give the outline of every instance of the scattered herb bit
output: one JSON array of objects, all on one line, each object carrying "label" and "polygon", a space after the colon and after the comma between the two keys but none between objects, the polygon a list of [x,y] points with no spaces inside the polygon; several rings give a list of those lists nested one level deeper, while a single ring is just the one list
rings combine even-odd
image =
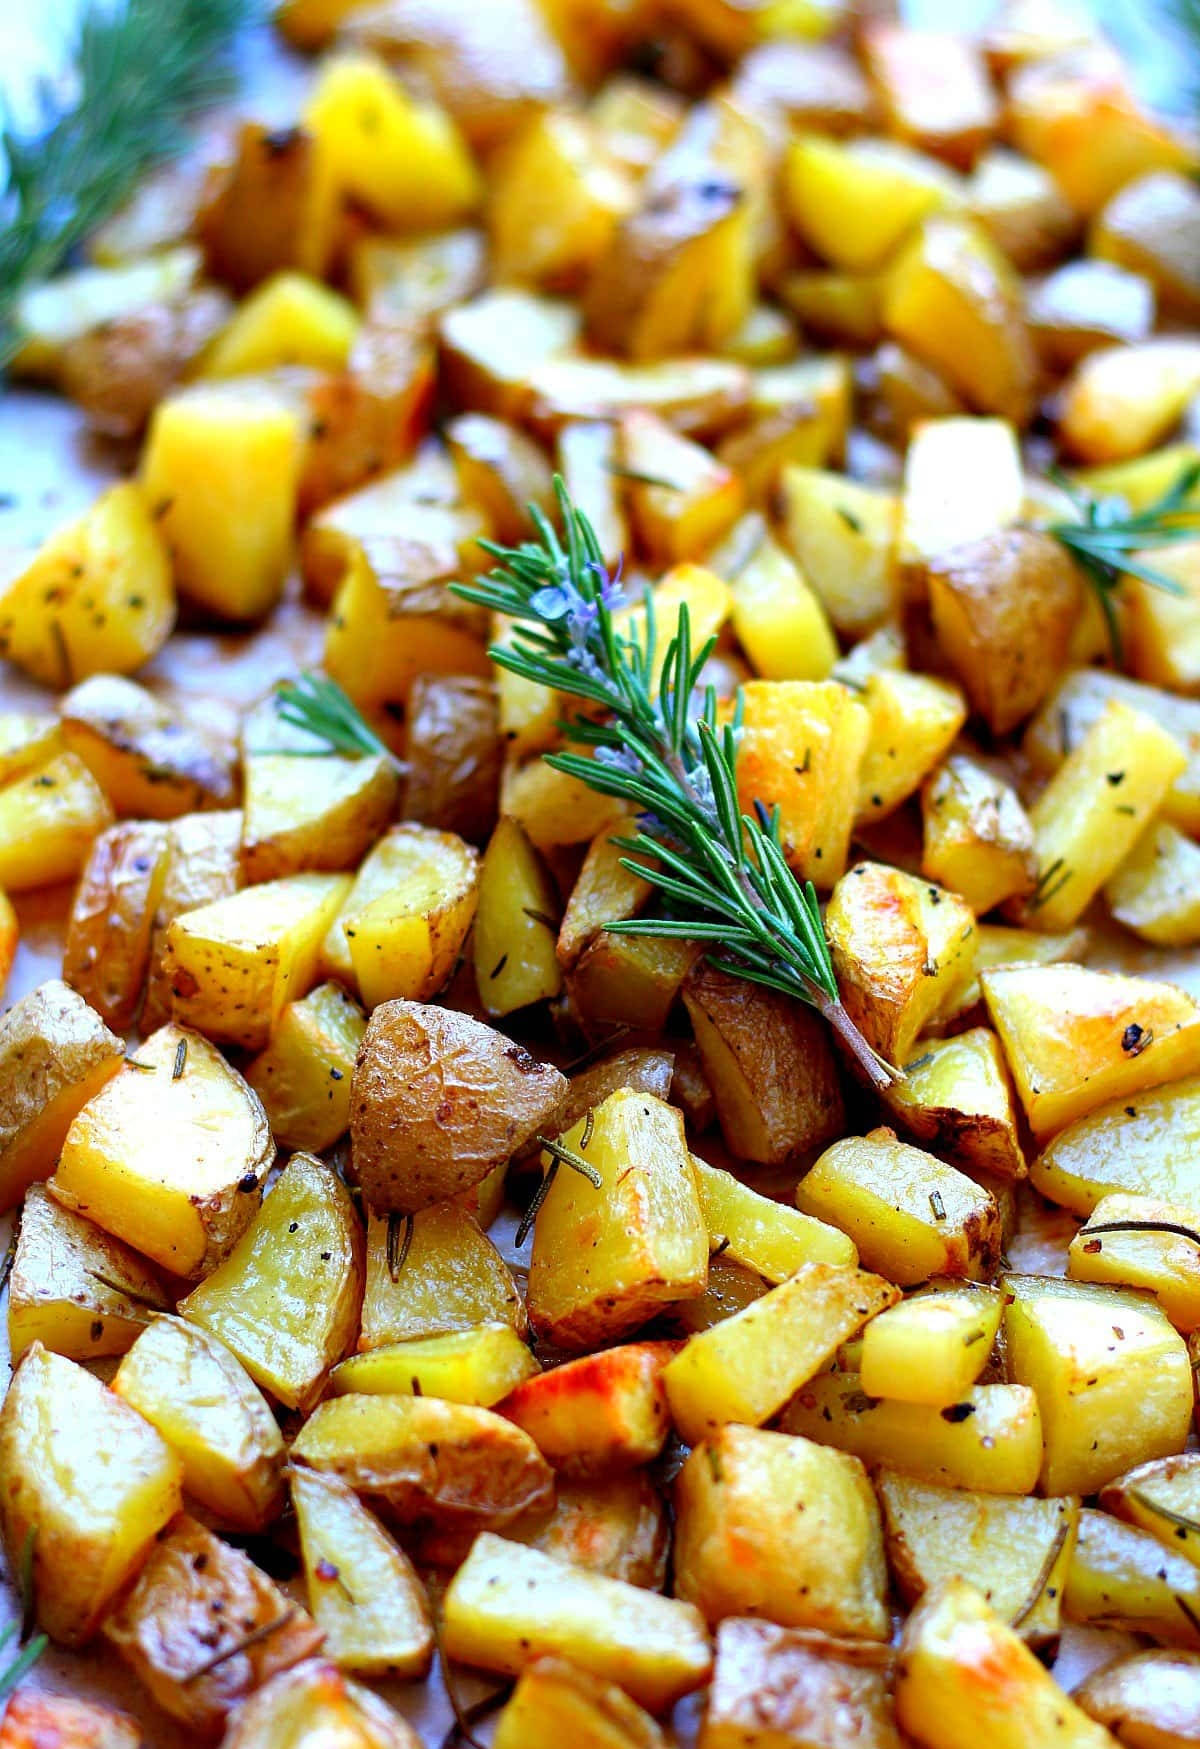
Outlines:
[{"label": "scattered herb bit", "polygon": [[220,1651],[179,1679],[184,1686],[191,1684],[255,1645],[270,1637],[294,1618],[297,1612],[295,1605],[288,1605],[277,1617],[258,1626],[224,1649]]},{"label": "scattered herb bit", "polygon": [[156,1072],[156,1066],[141,1060],[135,1057],[127,1056],[123,1059],[127,1066],[142,1072],[152,1073]]},{"label": "scattered herb bit", "polygon": [[186,1036],[180,1038],[177,1045],[172,1073],[172,1081],[177,1081],[181,1079],[185,1070],[188,1052],[188,1040]]},{"label": "scattered herb bit", "polygon": [[946,1219],[946,1212],[943,1198],[939,1190],[935,1189],[929,1193],[929,1201],[935,1221],[941,1222]]},{"label": "scattered herb bit", "polygon": [[544,1203],[558,1172],[559,1164],[558,1159],[553,1159],[541,1182],[537,1187],[528,1207],[519,1224],[515,1236],[515,1243],[518,1247],[523,1245],[533,1228],[540,1210]]},{"label": "scattered herb bit", "polygon": [[327,676],[307,670],[294,681],[285,681],[276,689],[274,700],[276,712],[282,721],[311,734],[326,745],[313,751],[317,754],[332,751],[354,757],[381,756],[403,774],[408,769],[369,727],[354,703],[339,685]]},{"label": "scattered herb bit", "polygon": [[1153,1043],[1154,1035],[1152,1029],[1145,1029],[1135,1022],[1131,1022],[1122,1033],[1121,1048],[1129,1057],[1137,1057]]},{"label": "scattered herb bit", "polygon": [[976,1411],[974,1404],[967,1402],[959,1402],[940,1410],[941,1418],[951,1424],[960,1424],[970,1418]]},{"label": "scattered herb bit", "polygon": [[1143,1232],[1160,1233],[1180,1237],[1200,1247],[1200,1232],[1185,1225],[1169,1221],[1128,1219],[1094,1224],[1089,1223],[1082,1231],[1088,1236],[1099,1233]]},{"label": "scattered herb bit", "polygon": [[731,1239],[729,1235],[723,1235],[710,1253],[710,1261],[723,1255],[729,1248],[731,1244]]},{"label": "scattered herb bit", "polygon": [[1012,1618],[1009,1625],[1016,1630],[1025,1622],[1036,1607],[1042,1596],[1068,1539],[1069,1527],[1063,1522],[1058,1529],[1036,1578],[1030,1594]]},{"label": "scattered herb bit", "polygon": [[585,1115],[583,1132],[581,1136],[580,1147],[581,1153],[586,1150],[593,1136],[595,1123],[594,1108],[589,1107]]},{"label": "scattered herb bit", "polygon": [[1060,857],[1055,859],[1041,871],[1029,902],[1030,909],[1035,910],[1040,908],[1060,893],[1073,876],[1073,871]]},{"label": "scattered herb bit", "polygon": [[469,1749],[487,1749],[480,1739],[474,1735],[472,1727],[494,1710],[511,1693],[512,1683],[504,1683],[490,1694],[477,1701],[464,1706],[458,1694],[444,1646],[438,1613],[435,1609],[430,1617],[444,1685],[455,1721],[443,1738],[439,1749],[458,1749],[459,1743],[465,1743]]},{"label": "scattered herb bit", "polygon": [[851,531],[859,534],[863,533],[863,523],[859,517],[844,505],[839,504],[835,507],[838,515],[844,523]]},{"label": "scattered herb bit", "polygon": [[155,1313],[162,1313],[164,1309],[162,1301],[142,1294],[95,1269],[87,1271],[89,1277],[100,1285],[119,1295],[133,1304],[142,1306]]},{"label": "scattered herb bit", "polygon": [[489,979],[493,980],[497,978],[506,966],[508,959],[508,955],[506,951],[501,956],[494,967],[489,974]]},{"label": "scattered herb bit", "polygon": [[1129,1497],[1145,1509],[1163,1518],[1185,1537],[1189,1535],[1200,1536],[1200,1522],[1156,1501],[1139,1488],[1131,1487],[1126,1490]]},{"label": "scattered herb bit", "polygon": [[[32,1637],[0,1673],[0,1698],[6,1697],[38,1660],[48,1645],[48,1638],[43,1632]],[[0,1634],[0,1651],[5,1650],[11,1642],[17,1626],[15,1622],[9,1624]]]},{"label": "scattered herb bit", "polygon": [[523,906],[522,910],[525,916],[543,926],[557,936],[559,926],[548,914],[532,907]]},{"label": "scattered herb bit", "polygon": [[400,1274],[407,1260],[413,1239],[414,1223],[414,1214],[400,1214],[393,1211],[388,1217],[386,1236],[386,1259],[389,1278],[394,1285],[398,1282]]},{"label": "scattered herb bit", "polygon": [[574,1151],[565,1146],[561,1141],[551,1139],[539,1134],[535,1138],[540,1147],[550,1154],[555,1162],[568,1166],[584,1177],[597,1189],[602,1188],[603,1180],[598,1170]]}]

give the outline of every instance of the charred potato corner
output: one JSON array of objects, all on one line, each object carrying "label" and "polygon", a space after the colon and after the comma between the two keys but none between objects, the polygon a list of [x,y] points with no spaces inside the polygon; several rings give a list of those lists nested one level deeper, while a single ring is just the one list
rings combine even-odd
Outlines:
[{"label": "charred potato corner", "polygon": [[[1112,45],[1043,0],[1011,0],[977,36],[918,29],[866,0],[783,6],[752,0],[281,0],[266,66],[177,158],[142,169],[55,273],[56,251],[0,300],[8,410],[53,472],[53,429],[88,436],[100,481],[89,497],[64,451],[62,517],[7,478],[0,520],[0,1189],[10,1361],[0,1413],[0,1749],[1181,1749],[1200,1743],[1200,841],[1200,145],[1144,106]],[[169,42],[143,4],[121,11],[63,123],[90,138],[109,61],[146,129],[201,52],[219,70],[236,7],[181,0]],[[62,156],[14,147],[51,224]]]}]

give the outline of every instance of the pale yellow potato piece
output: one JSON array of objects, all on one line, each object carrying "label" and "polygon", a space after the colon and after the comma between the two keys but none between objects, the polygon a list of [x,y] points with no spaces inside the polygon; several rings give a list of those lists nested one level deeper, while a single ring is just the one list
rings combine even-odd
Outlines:
[{"label": "pale yellow potato piece", "polygon": [[1157,1306],[1132,1293],[1051,1278],[1012,1275],[1005,1277],[1004,1341],[1009,1378],[1036,1391],[1045,1447],[1040,1484],[1047,1493],[1091,1493],[1133,1465],[1182,1451],[1191,1422],[1193,1399],[1191,1372],[1186,1346]]},{"label": "pale yellow potato piece", "polygon": [[870,715],[870,733],[858,779],[857,824],[874,822],[891,813],[918,788],[951,747],[967,716],[966,700],[956,686],[933,677],[883,669],[869,678],[862,698]]},{"label": "pale yellow potato piece", "polygon": [[915,433],[906,453],[897,553],[901,567],[917,568],[953,547],[988,536],[1017,522],[1024,506],[1025,484],[1016,437],[1011,424],[1002,419],[957,417],[928,420]]},{"label": "pale yellow potato piece", "polygon": [[480,866],[472,948],[476,983],[485,1013],[495,1018],[557,995],[563,981],[555,944],[561,908],[550,876],[517,821],[503,817],[495,828]]},{"label": "pale yellow potato piece", "polygon": [[[904,1749],[894,1723],[891,1689],[892,1653],[876,1642],[780,1627],[771,1622],[731,1617],[718,1627],[716,1666],[698,1741],[699,1749],[779,1749],[796,1744],[832,1745],[844,1740],[869,1749]],[[770,1695],[769,1711],[763,1707],[763,1697]]]},{"label": "pale yellow potato piece", "polygon": [[502,1323],[521,1336],[528,1329],[524,1306],[511,1271],[471,1214],[455,1201],[437,1202],[408,1216],[368,1216],[365,1277],[359,1349],[368,1351],[415,1339],[469,1331],[487,1323]]},{"label": "pale yellow potato piece", "polygon": [[156,1031],[75,1119],[65,1139],[50,1191],[60,1203],[92,1220],[180,1276],[193,1279],[210,1270],[226,1254],[257,1213],[261,1186],[276,1154],[263,1108],[244,1080],[202,1035],[171,1024]]},{"label": "pale yellow potato piece", "polygon": [[431,1396],[481,1407],[493,1407],[527,1379],[537,1374],[539,1368],[528,1347],[509,1323],[483,1323],[472,1328],[387,1343],[341,1362],[330,1376],[331,1393],[404,1394]]},{"label": "pale yellow potato piece", "polygon": [[1031,1165],[1031,1181],[1040,1194],[1081,1216],[1089,1216],[1103,1199],[1115,1193],[1153,1198],[1191,1208],[1200,1201],[1200,1076],[1193,1076],[1135,1095],[1113,1099],[1060,1131]]},{"label": "pale yellow potato piece", "polygon": [[746,1266],[775,1286],[783,1282],[803,1264],[811,1262],[853,1267],[859,1260],[853,1240],[836,1227],[766,1197],[726,1171],[713,1167],[693,1154],[692,1159],[711,1246],[731,1262]]},{"label": "pale yellow potato piece", "polygon": [[498,1718],[493,1741],[494,1749],[557,1749],[565,1741],[598,1745],[605,1749],[666,1749],[667,1740],[658,1724],[619,1687],[595,1677],[558,1657],[541,1657],[522,1674],[511,1697]]},{"label": "pale yellow potato piece", "polygon": [[345,1749],[422,1749],[421,1740],[409,1724],[374,1692],[344,1677],[332,1662],[317,1657],[276,1675],[245,1702],[228,1728],[222,1749],[295,1749],[307,1740],[330,1741]]},{"label": "pale yellow potato piece", "polygon": [[[835,628],[847,637],[863,636],[891,617],[898,600],[894,553],[899,504],[895,493],[850,480],[841,473],[791,464],[781,470],[778,485],[784,541]],[[824,675],[801,676],[818,680]]]},{"label": "pale yellow potato piece", "polygon": [[1128,1655],[1093,1672],[1074,1693],[1075,1702],[1099,1723],[1118,1729],[1128,1749],[1184,1749],[1195,1734],[1195,1721],[1200,1703],[1200,1653],[1156,1648]]},{"label": "pale yellow potato piece", "polygon": [[615,1682],[650,1711],[661,1712],[704,1683],[712,1666],[711,1648],[700,1612],[684,1601],[664,1598],[617,1580],[589,1573],[489,1533],[480,1534],[445,1595],[443,1636],[448,1655],[464,1662],[516,1676],[540,1655],[563,1655],[588,1673]]},{"label": "pale yellow potato piece", "polygon": [[373,1676],[420,1677],[427,1675],[435,1646],[427,1596],[406,1554],[342,1479],[313,1470],[294,1468],[289,1474],[291,1497],[298,1524],[310,1611],[324,1636],[324,1650],[342,1669]]},{"label": "pale yellow potato piece", "polygon": [[320,1398],[329,1370],[349,1348],[362,1304],[364,1237],[346,1185],[332,1169],[310,1155],[296,1153],[280,1176],[252,1223],[225,1260],[179,1304],[179,1314],[227,1344],[259,1386],[289,1408],[307,1409]]},{"label": "pale yellow potato piece", "polygon": [[860,1270],[808,1262],[784,1282],[731,1317],[691,1337],[679,1355],[666,1367],[663,1376],[672,1417],[681,1437],[693,1444],[730,1421],[758,1425],[770,1419],[871,1317],[898,1300],[899,1291],[883,1279]]},{"label": "pale yellow potato piece", "polygon": [[921,867],[924,874],[963,897],[978,917],[1006,899],[1027,893],[1037,880],[1033,827],[1013,787],[967,757],[952,754],[929,779],[922,793],[924,835]]},{"label": "pale yellow potato piece", "polygon": [[1200,1215],[1193,1208],[1152,1197],[1118,1194],[1103,1196],[1071,1242],[1068,1252],[1068,1276],[1078,1282],[1128,1287],[1150,1293],[1177,1330],[1186,1335],[1200,1325]]},{"label": "pale yellow potato piece", "polygon": [[83,868],[95,837],[113,823],[113,808],[85,764],[75,754],[65,750],[0,787],[0,887],[9,892],[22,892],[74,879]]},{"label": "pale yellow potato piece", "polygon": [[763,1615],[779,1623],[884,1641],[890,1630],[882,1534],[878,1506],[861,1461],[802,1438],[755,1428],[728,1425],[696,1447],[681,1470],[676,1486],[675,1593],[698,1606],[711,1624],[729,1616]]},{"label": "pale yellow potato piece", "polygon": [[731,618],[733,630],[757,675],[767,679],[796,679],[818,681],[827,678],[838,656],[837,643],[824,606],[798,563],[770,533],[763,518],[755,513],[742,518],[708,561],[729,586],[733,599]]},{"label": "pale yellow potato piece", "polygon": [[20,1572],[31,1546],[34,1611],[49,1636],[66,1645],[79,1646],[92,1637],[113,1597],[141,1565],[158,1534],[181,1506],[182,1465],[157,1432],[84,1368],[35,1344],[21,1362],[0,1411],[0,1464],[6,1479],[0,1504],[0,1516],[10,1572]]},{"label": "pale yellow potato piece", "polygon": [[267,1048],[246,1066],[246,1080],[263,1102],[275,1138],[282,1147],[321,1152],[339,1139],[349,1126],[351,1082],[357,1051],[365,1031],[366,1017],[342,985],[331,982],[318,986],[305,997],[286,1006]]},{"label": "pale yellow potato piece", "polygon": [[1167,820],[1154,819],[1105,885],[1105,897],[1115,919],[1142,939],[1163,947],[1187,947],[1200,941],[1200,848]]},{"label": "pale yellow potato piece", "polygon": [[890,1113],[915,1141],[928,1145],[969,1171],[981,1171],[1012,1180],[1025,1177],[1027,1169],[1018,1129],[1013,1090],[996,1035],[987,1027],[975,1027],[946,1039],[918,1040],[914,1047],[918,1054],[904,1065],[905,1080],[888,1089],[885,1096]]},{"label": "pale yellow potato piece", "polygon": [[1030,1494],[1036,1488],[1042,1461],[1042,1432],[1037,1397],[1027,1386],[1008,1384],[975,1385],[948,1412],[926,1405],[867,1397],[857,1373],[842,1373],[814,1378],[789,1403],[779,1422],[782,1430],[839,1447],[872,1464],[890,1464],[924,1481],[994,1494]]},{"label": "pale yellow potato piece", "polygon": [[1192,1561],[1147,1532],[1108,1515],[1085,1507],[1081,1512],[1078,1534],[1068,1573],[1063,1605],[1068,1617],[1078,1622],[1146,1634],[1166,1643],[1200,1650],[1200,1630],[1194,1625],[1200,1609],[1200,1574]]},{"label": "pale yellow potato piece", "polygon": [[1200,1452],[1189,1452],[1144,1463],[1116,1479],[1100,1492],[1101,1509],[1149,1533],[1172,1552],[1184,1555],[1196,1565],[1200,1565]]},{"label": "pale yellow potato piece", "polygon": [[267,1402],[231,1350],[205,1330],[180,1318],[158,1317],[138,1337],[114,1375],[112,1389],[153,1425],[182,1460],[184,1489],[225,1524],[246,1532],[262,1531],[282,1507],[284,1442]]},{"label": "pale yellow potato piece", "polygon": [[882,1313],[865,1327],[861,1340],[860,1374],[865,1394],[941,1407],[962,1400],[989,1361],[1000,1322],[1001,1304],[998,1294],[981,1290],[945,1288],[917,1294]]}]

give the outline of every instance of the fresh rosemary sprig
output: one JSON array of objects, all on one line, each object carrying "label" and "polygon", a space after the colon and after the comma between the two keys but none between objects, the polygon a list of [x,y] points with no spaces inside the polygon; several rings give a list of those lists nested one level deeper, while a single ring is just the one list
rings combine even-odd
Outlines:
[{"label": "fresh rosemary sprig", "polygon": [[235,33],[257,10],[253,0],[130,0],[111,8],[93,2],[83,16],[73,59],[74,89],[72,107],[45,114],[41,124],[27,134],[8,127],[0,131],[0,145],[7,160],[7,180],[0,202],[0,366],[8,360],[19,340],[15,319],[21,293],[51,275],[84,238],[120,205],[146,170],[177,152],[184,142],[183,124],[201,107],[229,89],[229,52]]},{"label": "fresh rosemary sprig", "polygon": [[[40,1657],[49,1642],[45,1633],[38,1633],[32,1637],[0,1671],[0,1701],[5,1698]],[[0,1653],[7,1649],[17,1631],[19,1624],[15,1621],[9,1623],[0,1633]]]},{"label": "fresh rosemary sprig", "polygon": [[285,681],[278,686],[274,695],[276,712],[281,720],[308,733],[324,745],[311,749],[314,756],[333,752],[356,757],[367,755],[382,756],[403,774],[405,765],[370,728],[353,702],[340,686],[327,676],[309,671],[301,674],[295,681]]},{"label": "fresh rosemary sprig", "polygon": [[1119,667],[1123,662],[1122,639],[1114,600],[1124,576],[1131,575],[1170,594],[1183,595],[1179,582],[1134,556],[1144,550],[1166,547],[1200,537],[1200,506],[1188,502],[1200,478],[1200,461],[1185,466],[1173,484],[1154,502],[1136,513],[1120,496],[1096,497],[1055,469],[1050,476],[1065,492],[1078,512],[1078,520],[1052,523],[1044,529],[1066,548],[1093,588],[1104,615],[1114,662]]}]

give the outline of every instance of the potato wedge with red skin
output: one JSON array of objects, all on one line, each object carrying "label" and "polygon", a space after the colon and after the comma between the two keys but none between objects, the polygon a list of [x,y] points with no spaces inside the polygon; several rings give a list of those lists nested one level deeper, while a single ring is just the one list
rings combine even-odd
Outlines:
[{"label": "potato wedge with red skin", "polygon": [[525,1380],[498,1406],[498,1412],[524,1429],[555,1468],[574,1476],[589,1476],[650,1462],[662,1449],[669,1427],[669,1414],[660,1372],[680,1346],[672,1342],[646,1342],[627,1344],[582,1357]]},{"label": "potato wedge with red skin", "polygon": [[533,1058],[524,1048],[465,1013],[400,999],[381,1003],[372,1014],[359,1053],[352,1086],[350,1127],[355,1171],[369,1204],[378,1211],[411,1212],[469,1189],[545,1129],[552,1132],[569,1084],[558,1070]]}]

